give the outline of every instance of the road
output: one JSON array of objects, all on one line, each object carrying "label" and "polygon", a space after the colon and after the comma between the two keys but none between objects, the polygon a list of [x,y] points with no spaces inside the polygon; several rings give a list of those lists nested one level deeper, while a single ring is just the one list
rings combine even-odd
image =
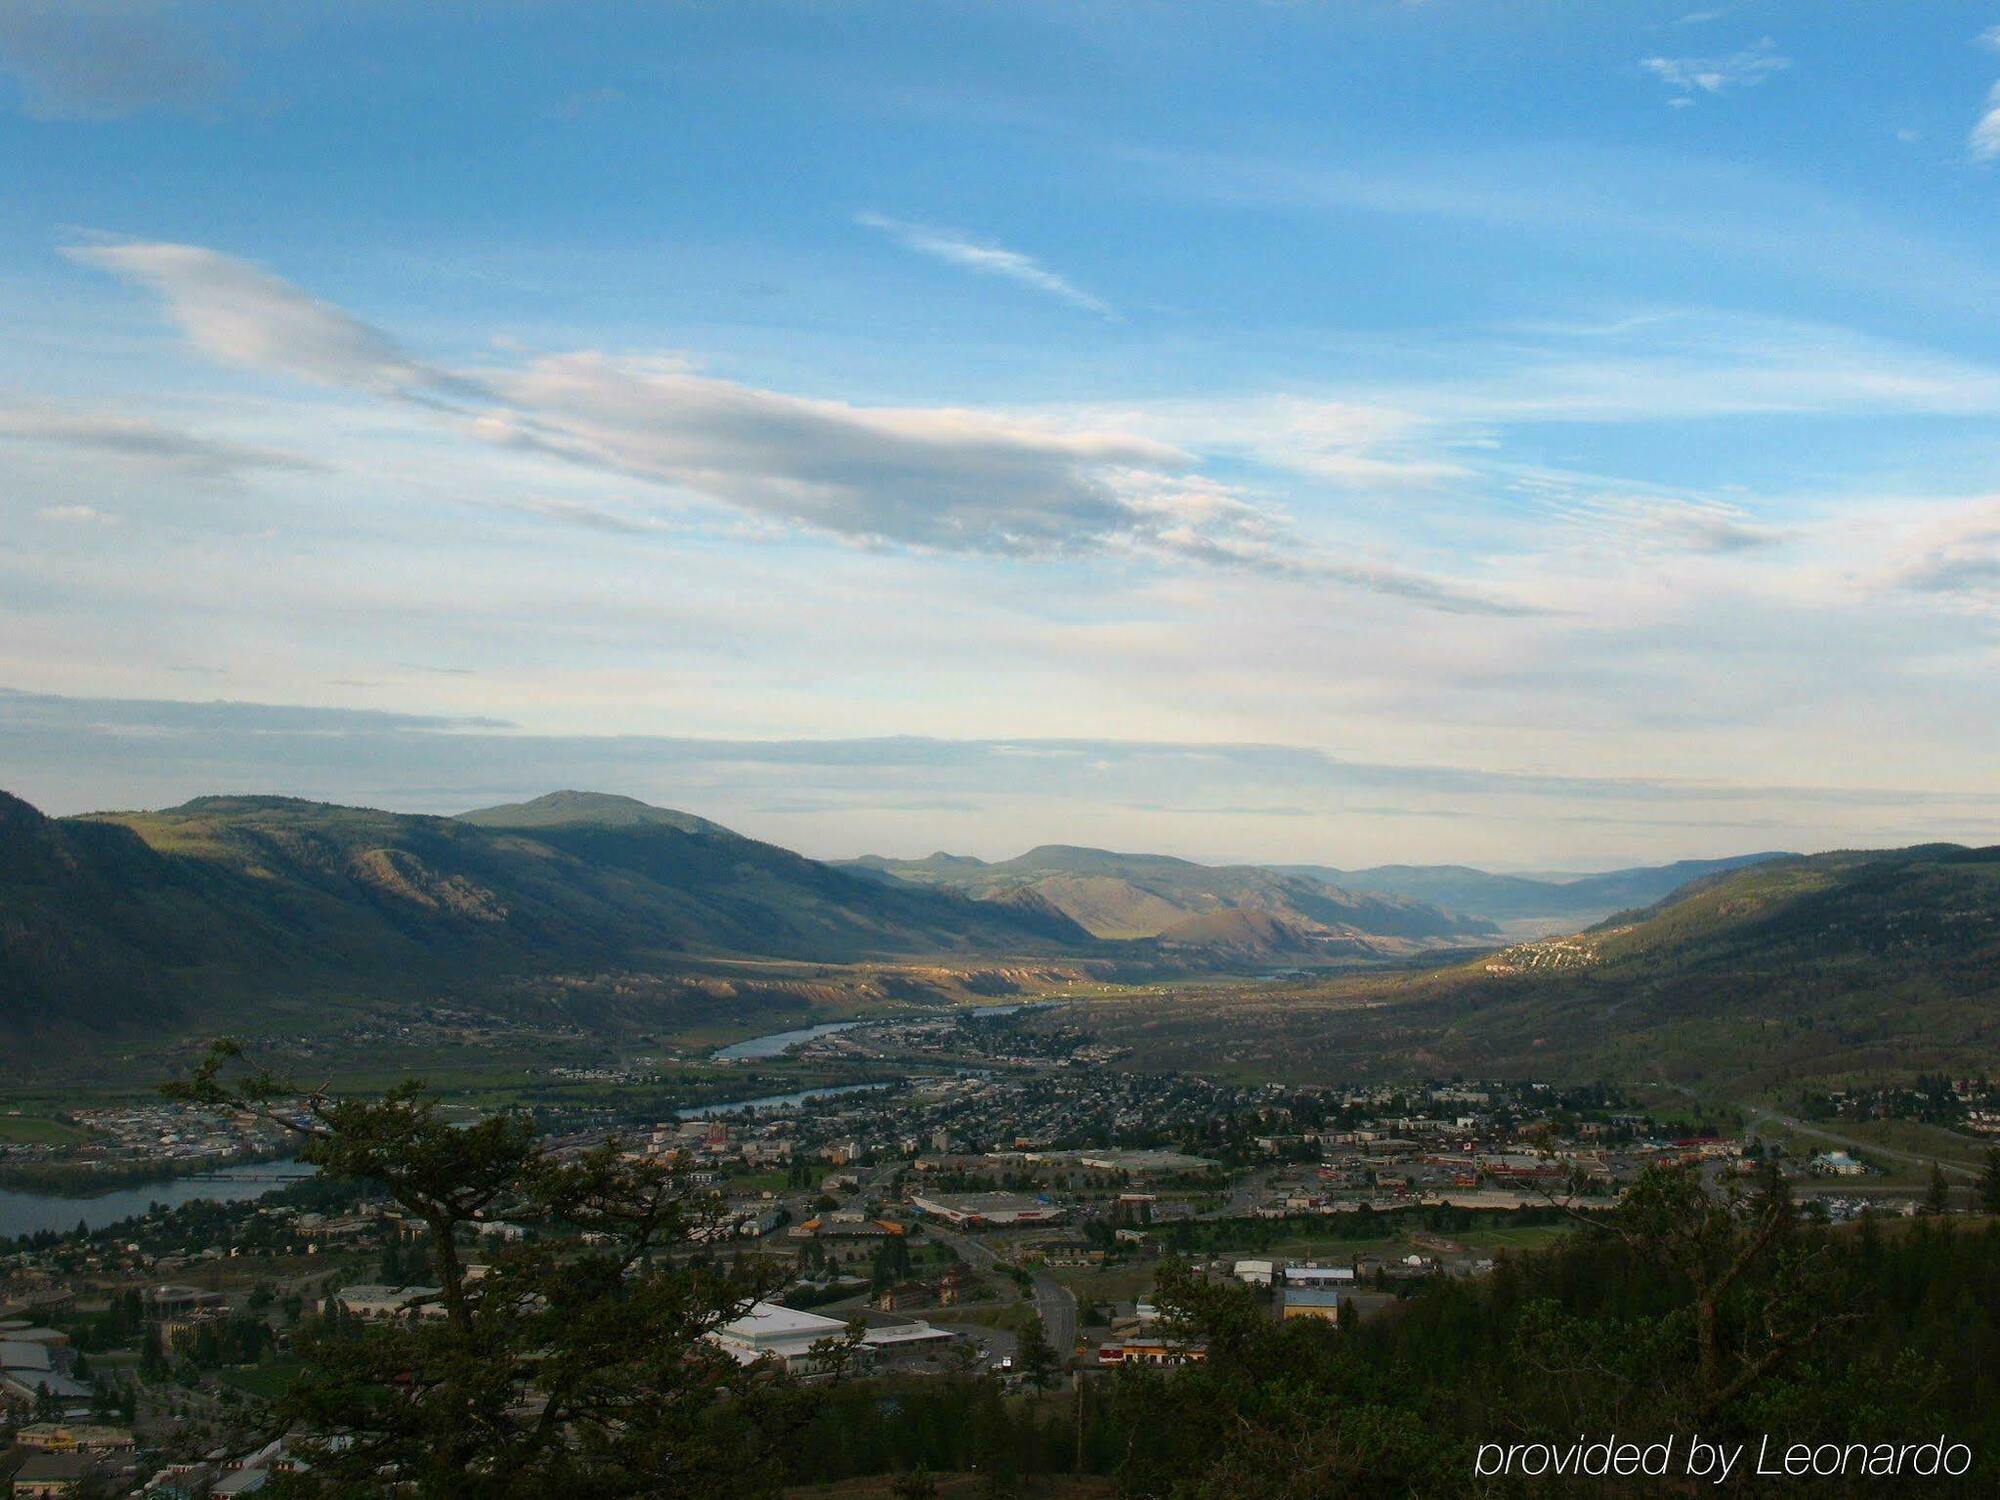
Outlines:
[{"label": "road", "polygon": [[[1078,1310],[1075,1296],[1065,1285],[1045,1276],[1036,1276],[1033,1282],[1033,1301],[1050,1343],[1066,1363],[1074,1351],[1078,1325]],[[960,1255],[968,1264],[981,1269],[998,1270],[1003,1264],[998,1255],[985,1243],[968,1235],[944,1229],[934,1223],[926,1223],[927,1232]]]},{"label": "road", "polygon": [[1759,1123],[1772,1122],[1803,1136],[1852,1151],[1885,1158],[1927,1169],[1935,1161],[1946,1174],[1974,1181],[1981,1175],[1977,1170],[1947,1161],[1851,1137],[1803,1122],[1761,1106],[1745,1105],[1750,1118],[1749,1134],[1754,1136]]}]

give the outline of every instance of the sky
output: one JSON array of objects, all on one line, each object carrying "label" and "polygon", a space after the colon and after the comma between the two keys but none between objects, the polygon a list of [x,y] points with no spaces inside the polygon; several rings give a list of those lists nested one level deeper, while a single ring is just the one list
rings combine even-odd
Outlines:
[{"label": "sky", "polygon": [[1052,840],[1227,859],[1579,869],[1736,852],[2000,838],[2000,0],[1755,0],[1702,6],[1544,0],[594,4],[571,0],[0,0],[0,785],[56,813],[258,790],[442,813],[571,785],[646,796],[821,856],[951,850],[998,858]]}]

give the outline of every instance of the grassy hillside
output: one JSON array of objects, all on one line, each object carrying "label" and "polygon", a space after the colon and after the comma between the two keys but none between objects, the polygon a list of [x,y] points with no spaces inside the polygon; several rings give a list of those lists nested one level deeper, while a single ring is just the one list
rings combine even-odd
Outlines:
[{"label": "grassy hillside", "polygon": [[[920,861],[894,861],[872,856],[854,863],[860,869],[910,884],[955,889],[982,898],[1029,891],[1097,936],[1107,938],[1164,938],[1176,943],[1200,944],[1204,933],[1215,932],[1222,947],[1301,956],[1336,949],[1382,953],[1437,942],[1468,943],[1495,933],[1492,924],[1399,895],[1359,894],[1331,887],[1321,880],[1255,866],[1209,866],[1166,856],[1125,853],[1047,844],[1009,861],[990,863],[964,856],[936,854]],[[1201,922],[1232,912],[1253,913],[1260,921]]]},{"label": "grassy hillside", "polygon": [[487,812],[475,820],[411,816],[270,797],[205,797],[170,810],[54,820],[0,793],[0,1034],[16,1038],[270,1019],[325,998],[401,999],[475,993],[482,984],[510,976],[654,969],[717,954],[838,963],[887,955],[965,958],[1087,952],[1097,945],[1058,913],[1034,906],[974,902],[961,894],[864,880],[683,814],[569,802]]},{"label": "grassy hillside", "polygon": [[1860,1078],[1930,1067],[1992,1068],[2000,1058],[2000,850],[1946,846],[1784,858],[1702,880],[1667,901],[1573,936],[1521,945],[1445,969],[1300,986],[1200,990],[1172,1005],[1100,1007],[1093,1023],[1154,1061],[1302,1078],[1411,1073],[1617,1078],[1756,1090],[1807,1079]]},{"label": "grassy hillside", "polygon": [[1721,872],[1788,856],[1768,852],[1719,859],[1689,860],[1583,876],[1530,876],[1493,874],[1465,866],[1385,865],[1352,871],[1323,866],[1284,866],[1285,872],[1315,878],[1345,890],[1382,893],[1427,902],[1498,921],[1532,918],[1592,918],[1616,911],[1656,903],[1688,883]]}]

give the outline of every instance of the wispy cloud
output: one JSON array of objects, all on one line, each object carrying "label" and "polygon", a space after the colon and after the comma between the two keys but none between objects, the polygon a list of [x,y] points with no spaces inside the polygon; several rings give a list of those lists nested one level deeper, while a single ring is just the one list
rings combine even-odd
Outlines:
[{"label": "wispy cloud", "polygon": [[0,400],[0,441],[72,454],[82,454],[217,484],[230,484],[253,472],[274,470],[311,471],[322,467],[312,460],[288,452],[220,440],[112,412],[81,410],[36,403],[8,404]]},{"label": "wispy cloud", "polygon": [[1996,82],[1989,90],[1983,111],[1969,133],[1967,142],[1969,154],[1976,161],[1989,161],[2000,155],[2000,82]]},{"label": "wispy cloud", "polygon": [[247,262],[202,247],[175,243],[119,241],[66,247],[63,253],[73,261],[102,269],[157,293],[183,334],[203,352],[229,363],[279,372],[323,384],[360,388],[383,393],[417,390],[445,383],[443,373],[414,359],[378,329]]},{"label": "wispy cloud", "polygon": [[1785,529],[1761,523],[1737,506],[1713,500],[1594,492],[1576,501],[1557,504],[1558,513],[1582,530],[1590,545],[1641,553],[1681,552],[1720,557],[1761,552],[1788,539]]},{"label": "wispy cloud", "polygon": [[870,212],[858,214],[855,222],[890,236],[910,250],[975,273],[1002,278],[1109,318],[1116,315],[1111,305],[1085,291],[1026,253],[975,240],[954,231],[896,219]]},{"label": "wispy cloud", "polygon": [[46,522],[84,526],[113,525],[117,519],[114,515],[87,504],[68,504],[41,508],[36,513],[37,518]]},{"label": "wispy cloud", "polygon": [[1730,90],[1755,86],[1791,66],[1791,59],[1777,53],[1772,39],[1766,38],[1729,55],[1710,57],[1677,57],[1655,56],[1641,59],[1638,65],[1685,99],[1701,94],[1716,95]]},{"label": "wispy cloud", "polygon": [[[429,405],[461,430],[496,447],[544,455],[661,485],[776,523],[801,526],[857,541],[957,553],[1034,557],[1098,553],[1323,580],[1450,612],[1504,615],[1536,612],[1532,607],[1444,578],[1338,557],[1299,533],[1276,511],[1199,474],[1197,457],[1182,447],[1115,428],[1079,428],[963,408],[887,408],[797,396],[700,374],[678,359],[630,360],[584,350],[476,372],[448,369],[416,357],[387,333],[253,265],[204,248],[167,243],[77,247],[67,253],[156,293],[195,348],[227,362]],[[571,524],[630,530],[647,523],[608,512],[544,505],[538,512]]]}]

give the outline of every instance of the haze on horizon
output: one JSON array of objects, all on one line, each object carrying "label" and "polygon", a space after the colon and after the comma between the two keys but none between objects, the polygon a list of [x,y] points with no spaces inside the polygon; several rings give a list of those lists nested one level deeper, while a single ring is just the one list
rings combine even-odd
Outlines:
[{"label": "haze on horizon", "polygon": [[1012,852],[1058,841],[1222,859],[1582,869],[1762,849],[2000,840],[2000,318],[2000,13],[1989,4],[1525,7],[1482,2],[1202,7],[1162,27],[1152,6],[1038,4],[583,8],[0,1],[0,157],[10,181],[0,271],[0,785],[58,813],[252,789],[441,812],[572,786],[642,795],[818,855]]}]

